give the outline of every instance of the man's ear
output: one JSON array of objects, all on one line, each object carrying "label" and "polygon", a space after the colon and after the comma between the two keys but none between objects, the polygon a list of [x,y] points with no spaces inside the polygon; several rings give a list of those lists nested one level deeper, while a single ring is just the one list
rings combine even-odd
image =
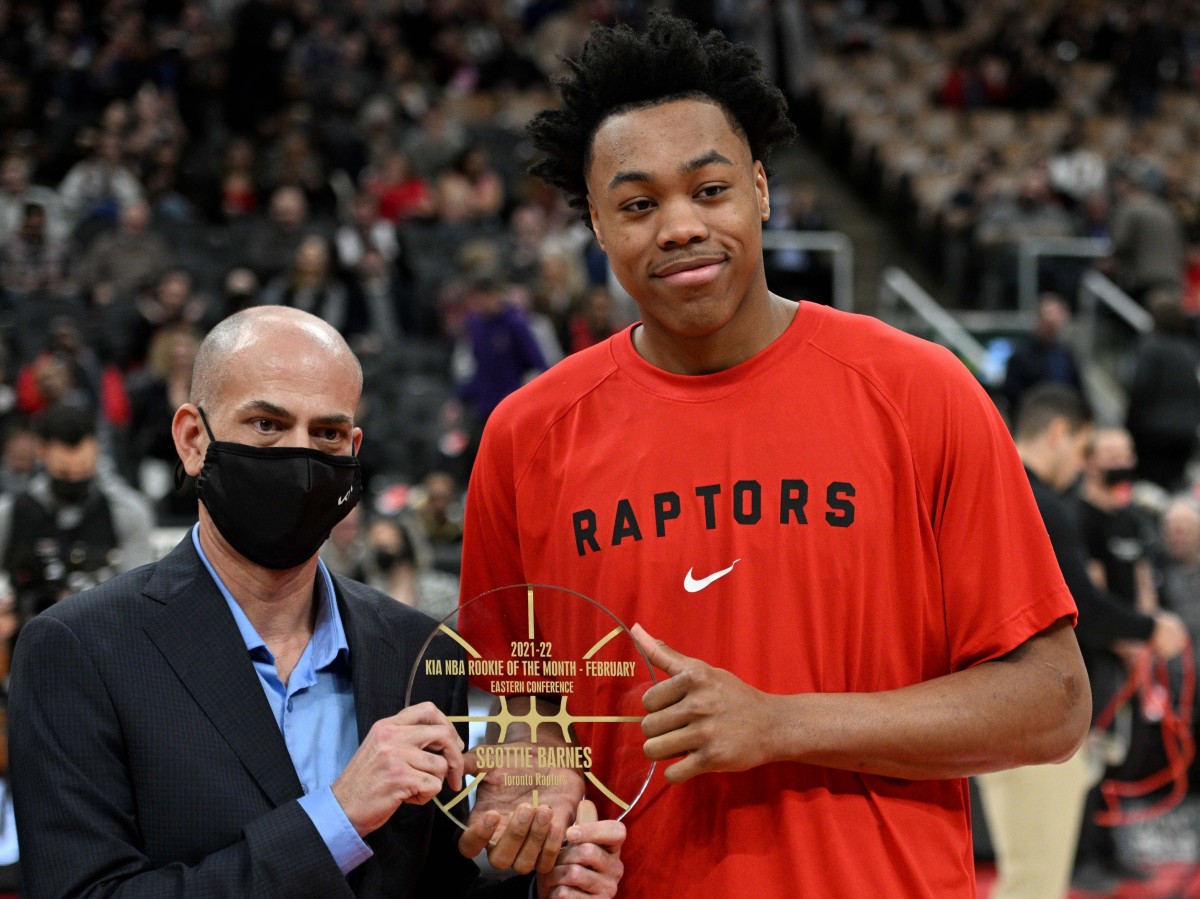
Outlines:
[{"label": "man's ear", "polygon": [[589,215],[593,231],[596,237],[597,242],[601,250],[606,252],[604,241],[601,231],[597,211],[589,196],[586,198]]},{"label": "man's ear", "polygon": [[755,167],[754,182],[756,191],[759,199],[760,215],[761,221],[765,222],[769,219],[770,213],[769,188],[765,169],[760,161],[755,160]]},{"label": "man's ear", "polygon": [[208,441],[198,408],[190,403],[185,403],[177,409],[172,421],[172,435],[177,453],[187,474],[193,477],[198,476],[202,467]]}]

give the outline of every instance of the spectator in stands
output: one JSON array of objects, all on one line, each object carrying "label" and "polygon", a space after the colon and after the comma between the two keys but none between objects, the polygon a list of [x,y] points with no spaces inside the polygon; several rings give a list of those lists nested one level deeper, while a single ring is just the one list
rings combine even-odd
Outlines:
[{"label": "spectator in stands", "polygon": [[293,262],[287,271],[276,276],[267,283],[258,297],[257,304],[287,306],[303,310],[318,316],[346,336],[361,329],[361,319],[351,307],[351,299],[345,285],[335,276],[328,242],[320,235],[309,235],[302,240],[296,250]]},{"label": "spectator in stands", "polygon": [[273,193],[284,187],[295,188],[303,193],[308,209],[314,217],[332,216],[336,208],[336,198],[329,183],[324,162],[317,151],[308,132],[300,127],[291,127],[282,133],[268,148],[264,155],[262,173],[265,188]]},{"label": "spectator in stands", "polygon": [[85,299],[94,307],[105,307],[117,302],[130,304],[139,290],[150,287],[158,277],[173,264],[174,254],[166,239],[150,225],[151,208],[144,199],[138,199],[122,207],[119,214],[118,229],[97,235],[77,264],[73,277]]},{"label": "spectator in stands", "polygon": [[578,352],[592,345],[602,342],[617,333],[627,324],[618,318],[614,302],[606,285],[592,285],[587,291],[579,308],[571,313],[567,322],[567,338],[563,345],[568,353]]},{"label": "spectator in stands", "polygon": [[[981,301],[985,308],[996,309],[1014,300],[1017,283],[1017,254],[1020,243],[1029,238],[1070,236],[1073,232],[1073,222],[1049,188],[1045,173],[1040,168],[1031,168],[1021,173],[1017,194],[1000,190],[988,200],[980,211],[976,232],[976,240],[982,255]],[[1040,266],[1040,283],[1049,283],[1060,290],[1062,285],[1053,283],[1056,275],[1053,262],[1043,259]]]},{"label": "spectator in stands", "polygon": [[23,416],[8,417],[3,430],[2,447],[0,447],[0,494],[15,494],[25,490],[38,467],[38,441],[36,433]]},{"label": "spectator in stands", "polygon": [[39,443],[40,472],[32,477],[25,492],[0,496],[0,561],[15,586],[22,622],[62,599],[152,560],[150,534],[154,521],[146,500],[111,471],[110,460],[103,459],[93,417],[88,410],[62,405],[44,413],[35,422]]},{"label": "spectator in stands", "polygon": [[26,214],[27,205],[32,203],[40,206],[45,214],[47,235],[53,240],[65,240],[69,230],[61,206],[61,199],[56,191],[49,187],[32,183],[33,163],[28,156],[16,151],[6,154],[0,162],[0,246],[18,232]]},{"label": "spectator in stands", "polygon": [[465,371],[459,374],[458,397],[470,407],[479,429],[503,398],[549,366],[524,314],[509,301],[507,283],[494,273],[484,272],[473,276],[468,285],[465,342],[458,355],[466,358]]},{"label": "spectator in stands", "polygon": [[368,550],[364,562],[367,583],[403,603],[421,610],[440,621],[457,609],[459,584],[457,577],[432,566],[429,548],[425,545],[416,531],[396,517],[380,516],[370,522],[367,532]]},{"label": "spectator in stands", "polygon": [[510,213],[504,241],[505,245],[503,254],[509,277],[520,283],[533,283],[541,266],[541,250],[548,233],[548,224],[545,210],[536,203],[522,202],[515,206]]},{"label": "spectator in stands", "polygon": [[363,510],[364,503],[356,505],[342,520],[333,526],[327,539],[319,551],[320,558],[331,572],[362,581],[366,579],[365,564],[368,549],[366,538],[366,531],[363,525],[365,514]]},{"label": "spectator in stands", "polygon": [[144,170],[151,165],[157,150],[164,146],[179,148],[187,141],[187,132],[179,113],[174,95],[170,91],[165,91],[152,81],[147,81],[140,86],[133,98],[131,119],[125,142],[125,150],[140,169]]},{"label": "spectator in stands", "polygon": [[217,304],[218,317],[222,318],[254,305],[260,290],[260,286],[256,275],[246,266],[235,266],[226,271],[222,279],[220,300]]},{"label": "spectator in stands", "polygon": [[[1136,453],[1131,435],[1122,427],[1096,428],[1087,452],[1080,490],[1079,523],[1087,551],[1088,574],[1095,586],[1143,614],[1155,615],[1160,609],[1152,552],[1155,541],[1153,521],[1133,505]],[[1076,856],[1074,886],[1111,887],[1122,879],[1142,879],[1147,875],[1121,861],[1111,827],[1099,827],[1091,818],[1103,805],[1098,785],[1089,792]],[[1120,740],[1126,757],[1120,768],[1127,771],[1143,771],[1144,759],[1162,745],[1157,728],[1135,705],[1129,712],[1131,730],[1109,738]],[[1127,661],[1113,652],[1095,652],[1090,673],[1094,709],[1103,709],[1110,703],[1128,677]],[[1119,770],[1109,774],[1120,777]]]},{"label": "spectator in stands", "polygon": [[454,475],[444,470],[432,470],[422,479],[418,496],[413,505],[413,523],[430,546],[433,554],[433,565],[441,570],[457,575],[460,568],[463,531],[463,496]]},{"label": "spectator in stands", "polygon": [[58,188],[68,223],[73,230],[88,222],[95,221],[101,223],[116,221],[121,210],[128,209],[145,198],[143,185],[126,162],[120,135],[105,131],[97,133],[93,132],[88,138],[92,143],[92,151],[68,171]]},{"label": "spectator in stands", "polygon": [[379,253],[386,265],[393,265],[397,260],[399,250],[394,223],[379,213],[379,197],[365,189],[355,194],[349,205],[348,213],[337,229],[335,235],[338,267],[344,271],[352,272],[360,265],[366,251],[372,249]]},{"label": "spectator in stands", "polygon": [[1117,283],[1137,301],[1146,304],[1149,293],[1160,288],[1180,290],[1185,266],[1185,235],[1175,211],[1156,193],[1162,179],[1157,169],[1142,161],[1120,167],[1113,176],[1114,203],[1110,228]]},{"label": "spectator in stands", "polygon": [[351,342],[355,352],[361,355],[385,354],[393,350],[402,336],[415,322],[404,320],[409,311],[408,294],[403,283],[396,273],[396,267],[389,264],[380,250],[370,245],[364,251],[360,259],[347,278],[348,304],[361,319]]},{"label": "spectator in stands", "polygon": [[1147,305],[1154,322],[1153,330],[1141,339],[1134,356],[1132,379],[1128,387],[1126,426],[1134,438],[1138,456],[1137,475],[1171,492],[1184,487],[1187,466],[1197,448],[1197,429],[1200,425],[1200,347],[1180,306],[1178,293],[1167,291],[1150,294]]},{"label": "spectator in stands", "polygon": [[1071,318],[1070,308],[1064,299],[1057,294],[1047,292],[1039,298],[1034,330],[1019,344],[1008,359],[1002,392],[1007,404],[1006,412],[1012,421],[1016,419],[1022,396],[1031,388],[1041,383],[1050,382],[1064,384],[1082,392],[1084,391],[1080,367],[1075,353],[1067,341],[1067,333]]},{"label": "spectator in stands", "polygon": [[1084,134],[1085,124],[1082,117],[1074,117],[1069,128],[1061,140],[1057,149],[1048,161],[1047,166],[1050,187],[1064,199],[1070,209],[1075,209],[1087,198],[1105,190],[1108,182],[1107,166],[1101,154],[1086,144]]},{"label": "spectator in stands", "polygon": [[301,242],[315,230],[310,223],[308,203],[303,191],[294,186],[281,186],[271,194],[267,217],[255,217],[251,230],[246,238],[245,262],[262,284],[291,267],[296,257],[296,252]]},{"label": "spectator in stands", "polygon": [[144,367],[128,376],[127,387],[130,397],[131,415],[119,468],[125,478],[140,489],[155,505],[155,514],[160,522],[182,527],[196,520],[194,482],[191,478],[174,485],[173,476],[177,460],[170,432],[171,419],[180,402],[185,402],[190,390],[193,364],[201,333],[185,322],[174,322],[162,325],[151,337]]},{"label": "spectator in stands", "polygon": [[551,317],[559,331],[564,327],[569,315],[581,308],[588,285],[582,259],[578,253],[574,253],[560,243],[545,241],[541,246],[538,258],[538,268],[530,286],[534,307]]},{"label": "spectator in stands", "polygon": [[481,146],[476,144],[468,146],[458,154],[452,165],[441,171],[436,180],[436,202],[439,218],[446,222],[493,220],[499,216],[504,206],[505,196],[503,181],[491,165],[486,150]]},{"label": "spectator in stands", "polygon": [[196,289],[191,275],[185,268],[173,267],[164,272],[149,290],[138,291],[133,303],[123,306],[110,320],[109,344],[115,359],[126,370],[136,369],[146,362],[154,336],[165,327],[179,327],[204,333],[222,317],[213,300],[205,293]]},{"label": "spectator in stands", "polygon": [[437,206],[432,189],[426,179],[412,170],[408,153],[399,149],[392,149],[385,153],[378,166],[370,168],[364,177],[364,188],[378,199],[378,215],[387,221],[397,225],[415,219],[428,219],[435,215]]},{"label": "spectator in stands", "polygon": [[468,144],[466,129],[460,119],[448,108],[447,104],[434,102],[423,112],[419,127],[412,130],[402,145],[415,172],[432,182],[440,172],[452,166]]},{"label": "spectator in stands", "polygon": [[47,297],[70,296],[74,294],[74,286],[67,276],[67,245],[50,233],[47,224],[45,209],[39,203],[31,202],[26,204],[21,224],[17,232],[6,240],[0,240],[0,288],[3,292],[3,306],[7,308]]},{"label": "spectator in stands", "polygon": [[243,136],[234,136],[226,143],[220,167],[216,174],[215,189],[207,191],[208,215],[211,221],[227,223],[249,219],[258,212],[260,204],[259,187],[256,162],[257,155],[255,142]]}]

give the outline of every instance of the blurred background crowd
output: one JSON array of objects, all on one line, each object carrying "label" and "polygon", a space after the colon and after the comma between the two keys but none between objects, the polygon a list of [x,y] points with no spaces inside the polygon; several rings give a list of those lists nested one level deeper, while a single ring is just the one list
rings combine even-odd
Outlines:
[{"label": "blurred background crowd", "polygon": [[[780,159],[769,229],[809,232],[839,230],[852,214],[833,199],[849,192],[884,224],[930,281],[924,286],[949,309],[1006,310],[1017,304],[1017,245],[1031,236],[1101,238],[1103,254],[1042,260],[1037,321],[1013,340],[1004,381],[991,386],[1002,411],[1011,415],[1024,389],[1048,378],[1086,387],[1080,350],[1066,341],[1081,276],[1095,268],[1153,317],[1154,330],[1129,345],[1123,427],[1132,443],[1116,462],[1095,462],[1098,482],[1126,484],[1161,600],[1200,633],[1200,501],[1194,469],[1200,413],[1200,19],[1191,0],[1054,0],[1033,4],[1011,0],[677,0],[0,0],[0,569],[7,575],[4,635],[49,604],[164,551],[196,517],[194,491],[176,483],[170,416],[188,394],[195,347],[215,321],[252,304],[287,304],[314,312],[341,330],[362,360],[365,502],[333,532],[323,554],[327,562],[441,618],[456,602],[462,498],[479,432],[492,407],[528,378],[632,323],[637,310],[612,278],[589,230],[555,193],[524,173],[533,153],[522,129],[531,114],[555,102],[551,82],[595,21],[637,23],[653,8],[668,8],[755,46],[791,103],[804,151],[824,160],[837,184]],[[771,288],[792,298],[832,302],[829,261],[801,248],[767,252]]]}]

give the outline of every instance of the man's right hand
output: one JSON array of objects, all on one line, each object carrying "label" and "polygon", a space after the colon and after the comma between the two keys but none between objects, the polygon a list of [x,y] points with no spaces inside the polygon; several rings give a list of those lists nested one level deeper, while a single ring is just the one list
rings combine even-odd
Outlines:
[{"label": "man's right hand", "polygon": [[1182,653],[1188,644],[1188,633],[1185,625],[1178,615],[1167,611],[1159,611],[1154,615],[1155,626],[1149,640],[1149,645],[1156,655],[1165,660],[1174,658]]},{"label": "man's right hand", "polygon": [[446,780],[455,791],[462,788],[464,744],[444,714],[431,703],[422,703],[375,722],[365,739],[331,788],[348,819],[359,835],[364,837],[384,824],[402,803],[423,804],[438,796]]}]

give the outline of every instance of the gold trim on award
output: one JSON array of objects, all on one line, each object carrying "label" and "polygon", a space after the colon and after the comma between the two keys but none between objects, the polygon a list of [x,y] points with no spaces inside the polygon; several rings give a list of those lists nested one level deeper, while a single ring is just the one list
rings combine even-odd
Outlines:
[{"label": "gold trim on award", "polygon": [[607,608],[580,593],[551,585],[517,584],[490,590],[471,599],[440,623],[421,648],[407,684],[406,705],[423,701],[439,678],[465,679],[469,685],[467,714],[448,714],[449,720],[467,732],[468,775],[460,792],[434,801],[461,828],[472,796],[485,784],[513,807],[524,801],[536,806],[549,790],[576,788],[595,801],[606,817],[620,818],[627,814],[647,787],[655,765],[643,755],[640,723],[645,712],[640,698],[655,681],[653,668],[625,625]]}]

